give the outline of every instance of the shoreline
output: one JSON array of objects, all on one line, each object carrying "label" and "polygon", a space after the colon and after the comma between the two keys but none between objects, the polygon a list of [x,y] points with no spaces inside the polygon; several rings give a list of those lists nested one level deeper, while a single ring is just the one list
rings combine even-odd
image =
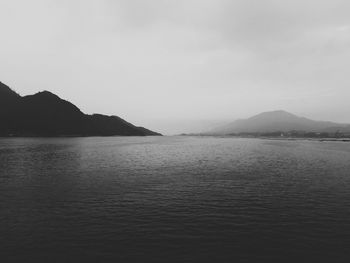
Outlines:
[{"label": "shoreline", "polygon": [[[304,140],[311,141],[328,142],[350,142],[350,138],[306,138],[308,137],[302,138],[286,138],[268,137],[256,137],[254,138],[262,139],[279,140],[293,141]],[[243,136],[242,138],[244,138]]]},{"label": "shoreline", "polygon": [[233,138],[252,139],[275,140],[292,141],[298,141],[305,140],[310,141],[329,142],[350,142],[350,138],[346,137],[342,138],[322,138],[302,137],[276,137],[256,136],[241,136],[221,135],[203,135],[187,134],[183,134],[179,136],[185,136],[204,137],[208,137],[227,138]]}]

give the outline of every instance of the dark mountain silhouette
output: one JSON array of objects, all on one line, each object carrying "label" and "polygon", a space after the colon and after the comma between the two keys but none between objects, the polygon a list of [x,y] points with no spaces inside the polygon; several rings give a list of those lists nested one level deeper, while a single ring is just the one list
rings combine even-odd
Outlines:
[{"label": "dark mountain silhouette", "polygon": [[227,134],[250,133],[261,133],[284,132],[294,131],[313,132],[336,132],[340,130],[344,130],[350,127],[347,125],[324,121],[316,121],[302,117],[297,116],[288,112],[280,110],[281,111],[274,111],[262,113],[247,119],[238,120],[225,126],[218,128],[209,133],[218,134]]},{"label": "dark mountain silhouette", "polygon": [[136,136],[159,135],[160,134],[141,127],[137,127],[116,116],[107,116],[99,114],[87,115],[80,111],[80,109],[71,103],[60,98],[56,95],[47,91],[40,92],[32,95],[22,97],[0,81],[0,136],[95,136],[111,136],[115,135],[128,136]]}]

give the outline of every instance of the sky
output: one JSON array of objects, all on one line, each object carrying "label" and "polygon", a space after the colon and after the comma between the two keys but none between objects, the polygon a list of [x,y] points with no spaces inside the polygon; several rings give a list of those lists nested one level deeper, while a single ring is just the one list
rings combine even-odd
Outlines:
[{"label": "sky", "polygon": [[344,0],[155,0],[0,0],[0,81],[8,85],[22,95],[32,94],[43,90],[48,90],[73,103],[86,113],[99,113],[119,116],[130,122],[167,134],[202,131],[218,125],[271,110],[284,110],[317,120],[327,120],[350,123],[350,1]]}]

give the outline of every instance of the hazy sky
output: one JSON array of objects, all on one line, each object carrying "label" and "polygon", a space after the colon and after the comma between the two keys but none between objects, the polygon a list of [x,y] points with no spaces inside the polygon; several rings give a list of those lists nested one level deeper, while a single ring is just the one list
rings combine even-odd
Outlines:
[{"label": "hazy sky", "polygon": [[221,121],[242,118],[264,111],[282,109],[315,119],[350,122],[350,1],[345,0],[152,0],[0,0],[0,80],[24,95],[47,89],[75,104],[87,113],[115,114],[133,123],[167,133],[202,129],[206,125],[213,125]]}]

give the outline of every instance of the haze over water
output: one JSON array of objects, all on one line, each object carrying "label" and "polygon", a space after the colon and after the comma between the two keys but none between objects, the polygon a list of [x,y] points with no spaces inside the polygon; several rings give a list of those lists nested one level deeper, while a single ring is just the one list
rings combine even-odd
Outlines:
[{"label": "haze over water", "polygon": [[2,262],[271,262],[349,262],[350,226],[350,144],[335,142],[301,141],[285,141],[252,139],[197,137],[123,137],[96,138],[14,139],[0,139],[0,237]]}]

